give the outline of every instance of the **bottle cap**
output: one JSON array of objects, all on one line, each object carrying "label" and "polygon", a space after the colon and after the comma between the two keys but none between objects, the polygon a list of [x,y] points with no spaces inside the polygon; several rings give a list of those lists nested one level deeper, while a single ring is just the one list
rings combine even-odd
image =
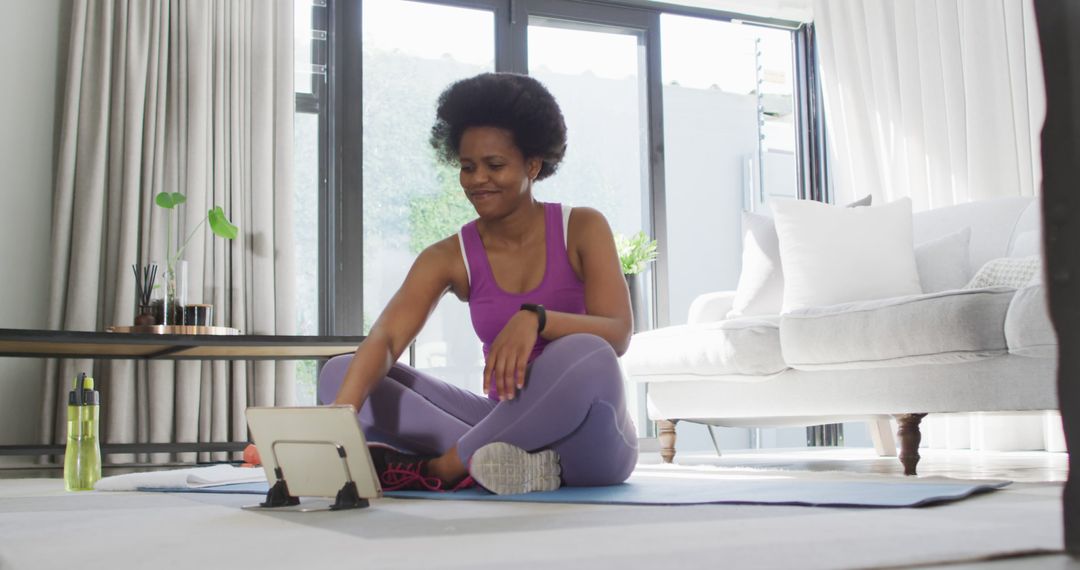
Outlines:
[{"label": "bottle cap", "polygon": [[83,375],[82,380],[82,398],[84,405],[99,405],[100,401],[100,392],[94,389],[94,379],[89,376]]},{"label": "bottle cap", "polygon": [[72,389],[69,393],[69,398],[68,405],[83,405],[83,401],[82,397],[83,395],[81,387],[86,376],[86,373],[80,373],[74,380]]}]

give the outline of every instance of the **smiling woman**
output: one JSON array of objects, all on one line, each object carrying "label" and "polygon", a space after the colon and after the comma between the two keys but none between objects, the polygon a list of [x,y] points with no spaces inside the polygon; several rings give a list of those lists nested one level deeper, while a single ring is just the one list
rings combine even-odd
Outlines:
[{"label": "smiling woman", "polygon": [[[486,73],[454,83],[441,94],[431,141],[442,161],[458,165],[461,187],[478,215],[454,234],[425,249],[354,355],[335,358],[326,365],[318,381],[321,400],[353,406],[369,441],[378,442],[371,450],[384,489],[453,490],[477,484],[498,494],[551,490],[563,485],[608,485],[625,481],[637,461],[637,439],[626,407],[617,355],[626,351],[631,331],[631,310],[611,231],[604,217],[595,210],[539,202],[533,198],[533,183],[555,173],[566,149],[566,126],[557,102],[539,81],[524,75]],[[483,344],[485,398],[395,361],[415,338],[446,291],[468,303],[473,327]]]},{"label": "smiling woman", "polygon": [[479,214],[492,215],[513,205],[499,198],[515,197],[526,191],[541,170],[542,161],[535,157],[526,160],[522,153],[514,143],[514,134],[510,131],[495,127],[469,127],[461,136],[461,147],[459,151],[460,169],[460,183],[468,198]]}]

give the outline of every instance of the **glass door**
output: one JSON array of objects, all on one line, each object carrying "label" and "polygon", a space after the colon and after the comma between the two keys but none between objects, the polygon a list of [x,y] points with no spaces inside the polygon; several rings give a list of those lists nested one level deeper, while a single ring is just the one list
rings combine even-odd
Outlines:
[{"label": "glass door", "polygon": [[671,324],[685,324],[691,301],[701,293],[736,289],[740,272],[742,247],[741,212],[768,213],[769,197],[797,197],[798,185],[794,119],[795,85],[791,31],[737,23],[666,14],[661,16],[667,215],[673,221],[667,234],[669,257],[668,271]]},{"label": "glass door", "polygon": [[[491,10],[400,0],[365,0],[362,5],[363,71],[363,295],[365,333],[399,287],[417,255],[429,245],[456,233],[461,225],[476,217],[475,212],[462,193],[456,169],[439,163],[428,141],[439,94],[454,81],[495,70],[495,15]],[[481,393],[483,362],[481,346],[473,332],[467,306],[449,294],[441,301],[416,340],[413,350],[402,355],[402,360],[412,359],[415,366],[451,383]]]},{"label": "glass door", "polygon": [[537,186],[538,199],[596,208],[603,213],[615,231],[628,235],[644,230],[651,234],[648,203],[649,191],[647,147],[647,103],[644,91],[644,72],[641,54],[643,40],[640,33],[618,31],[598,26],[587,26],[546,18],[531,18],[528,29],[528,73],[544,83],[557,99],[563,111],[568,126],[568,151],[558,174]]},{"label": "glass door", "polygon": [[[654,175],[661,167],[659,153],[652,153],[652,119],[659,120],[649,105],[658,103],[659,96],[651,96],[649,77],[650,30],[656,31],[656,17],[634,10],[612,10],[610,6],[601,11],[587,4],[549,0],[522,1],[525,26],[524,68],[554,94],[563,112],[568,128],[568,150],[557,175],[538,184],[534,193],[539,200],[595,208],[603,213],[615,233],[629,236],[641,231],[653,237],[658,236],[653,204],[658,195]],[[656,287],[659,264],[654,264],[643,274],[647,307],[634,307],[646,317],[638,322],[649,328],[657,326]],[[626,383],[626,393],[640,436],[649,436],[652,423],[647,420],[644,385]]]}]

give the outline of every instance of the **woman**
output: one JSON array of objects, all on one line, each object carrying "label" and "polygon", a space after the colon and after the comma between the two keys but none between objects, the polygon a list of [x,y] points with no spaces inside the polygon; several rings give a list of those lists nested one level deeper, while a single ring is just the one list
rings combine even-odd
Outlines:
[{"label": "woman", "polygon": [[[606,485],[625,481],[637,459],[636,434],[626,409],[617,357],[627,349],[632,330],[630,302],[610,228],[598,211],[536,202],[532,184],[555,173],[566,149],[566,128],[561,111],[551,94],[535,79],[517,74],[487,73],[455,83],[441,94],[431,141],[441,159],[460,166],[460,185],[479,216],[455,234],[425,249],[354,355],[335,358],[324,367],[319,380],[320,400],[355,406],[366,437],[372,442],[372,456],[384,489],[448,490],[478,484],[498,494],[551,490],[565,485]],[[397,362],[447,290],[469,304],[474,327],[483,344],[486,363],[482,380],[487,398],[455,387]]]}]

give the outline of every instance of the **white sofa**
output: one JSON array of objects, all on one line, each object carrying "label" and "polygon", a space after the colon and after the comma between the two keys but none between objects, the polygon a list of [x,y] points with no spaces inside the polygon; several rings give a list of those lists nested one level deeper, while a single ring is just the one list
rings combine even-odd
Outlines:
[{"label": "white sofa", "polygon": [[[735,292],[707,293],[693,301],[686,324],[635,334],[623,363],[631,380],[647,384],[649,418],[658,421],[663,460],[673,460],[676,422],[686,420],[721,426],[811,425],[856,420],[868,420],[878,453],[888,456],[897,453],[888,419],[897,418],[901,460],[907,474],[915,474],[918,458],[919,422],[926,413],[1057,410],[1056,381],[1057,342],[1048,316],[1042,284],[1035,283],[1021,288],[954,289],[917,295],[800,309],[781,315],[727,318]],[[970,227],[968,275],[972,275],[989,260],[1038,252],[1039,201],[1028,198],[1006,198],[954,206],[915,214],[912,221],[914,244],[928,243]],[[923,273],[935,270],[920,266],[920,279],[935,277]]]}]

